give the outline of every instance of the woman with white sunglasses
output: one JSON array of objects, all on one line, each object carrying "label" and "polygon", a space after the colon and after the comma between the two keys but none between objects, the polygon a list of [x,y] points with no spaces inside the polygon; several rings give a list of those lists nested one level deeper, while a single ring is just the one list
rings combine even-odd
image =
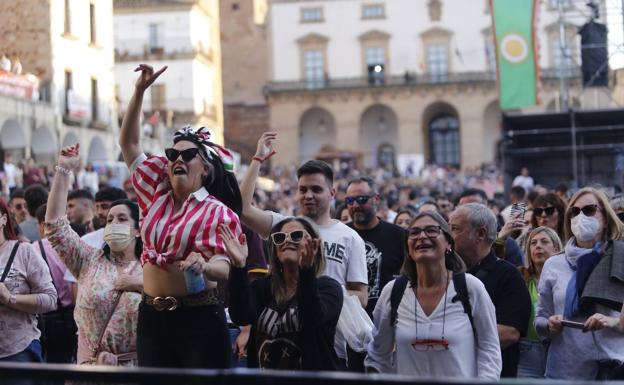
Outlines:
[{"label": "woman with white sunglasses", "polygon": [[269,247],[270,275],[249,283],[246,268],[247,248],[245,239],[240,243],[226,226],[219,227],[232,265],[230,276],[230,314],[233,321],[240,325],[252,325],[248,346],[248,366],[267,369],[304,370],[337,370],[338,360],[334,348],[334,336],[343,301],[342,289],[335,279],[321,275],[324,269],[325,261],[318,232],[310,221],[301,217],[296,218],[290,217],[276,224],[271,231]]},{"label": "woman with white sunglasses", "polygon": [[547,358],[545,374],[546,378],[591,380],[598,377],[605,364],[611,361],[624,359],[624,336],[611,328],[593,331],[587,318],[596,313],[619,318],[624,294],[624,244],[624,226],[610,206],[603,192],[588,187],[580,190],[571,198],[564,218],[564,231],[567,241],[563,253],[552,256],[545,262],[538,286],[539,298],[535,321],[536,330],[543,337],[551,340]]}]

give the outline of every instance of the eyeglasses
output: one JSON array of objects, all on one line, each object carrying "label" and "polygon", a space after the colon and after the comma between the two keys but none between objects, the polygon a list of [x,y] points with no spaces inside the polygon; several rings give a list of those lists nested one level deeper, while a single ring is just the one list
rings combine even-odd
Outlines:
[{"label": "eyeglasses", "polygon": [[190,148],[180,151],[173,148],[165,148],[165,154],[168,160],[172,162],[176,161],[181,154],[183,162],[188,162],[195,158],[199,152],[199,148]]},{"label": "eyeglasses", "polygon": [[581,212],[586,216],[590,217],[595,215],[599,208],[599,206],[594,204],[590,204],[592,205],[587,205],[581,208],[577,207],[571,207],[568,209],[568,213],[572,218],[575,217],[581,213]]},{"label": "eyeglasses", "polygon": [[554,214],[556,210],[556,208],[552,206],[548,206],[550,207],[540,208],[534,208],[533,210],[533,214],[538,217],[543,215],[541,214],[545,213],[548,216],[550,216]]},{"label": "eyeglasses", "polygon": [[359,195],[357,196],[350,196],[345,198],[345,203],[349,206],[353,205],[354,203],[358,203],[359,205],[363,205],[367,203],[373,196],[367,195]]},{"label": "eyeglasses", "polygon": [[409,238],[415,238],[419,237],[422,232],[424,232],[425,236],[429,238],[434,238],[440,235],[443,229],[439,226],[426,226],[425,228],[413,227],[409,228],[408,235]]},{"label": "eyeglasses", "polygon": [[414,340],[411,344],[414,349],[418,351],[428,351],[426,350],[440,351],[449,350],[449,341],[443,338],[441,339],[418,339]]},{"label": "eyeglasses", "polygon": [[296,230],[289,233],[282,232],[278,232],[271,234],[271,238],[274,244],[278,246],[284,243],[289,239],[291,242],[298,243],[302,241],[304,237],[307,232],[303,230]]}]

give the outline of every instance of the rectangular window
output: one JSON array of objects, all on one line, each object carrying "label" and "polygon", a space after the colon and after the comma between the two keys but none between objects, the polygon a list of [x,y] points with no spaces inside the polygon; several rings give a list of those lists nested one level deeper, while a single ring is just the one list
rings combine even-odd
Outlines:
[{"label": "rectangular window", "polygon": [[323,52],[319,50],[308,50],[304,52],[304,78],[306,82],[307,88],[312,89],[322,88],[324,84],[324,61]]},{"label": "rectangular window", "polygon": [[96,19],[95,8],[95,4],[91,3],[89,6],[90,26],[90,43],[95,45],[96,41]]},{"label": "rectangular window", "polygon": [[165,84],[157,84],[151,86],[151,104],[152,110],[162,110],[166,109],[166,101]]},{"label": "rectangular window", "polygon": [[572,51],[569,43],[562,47],[558,37],[552,40],[552,49],[553,65],[559,75],[563,77],[572,77],[573,68]]},{"label": "rectangular window", "polygon": [[559,5],[560,1],[562,3],[563,7],[564,8],[568,8],[572,6],[571,0],[549,0],[548,2],[549,8],[553,9],[557,9]]},{"label": "rectangular window", "polygon": [[367,47],[365,53],[366,59],[366,63],[368,66],[373,65],[385,65],[385,51],[384,47]]},{"label": "rectangular window", "polygon": [[156,23],[150,23],[149,26],[149,46],[151,51],[153,52],[162,48],[161,43],[162,36],[161,35],[161,25]]},{"label": "rectangular window", "polygon": [[99,112],[98,107],[99,109],[98,85],[98,82],[96,78],[91,78],[91,120],[94,121],[98,121],[99,119]]},{"label": "rectangular window", "polygon": [[486,39],[485,48],[486,59],[489,71],[493,74],[496,74],[497,69],[496,56],[496,50],[495,45],[491,38]]},{"label": "rectangular window", "polygon": [[70,93],[73,88],[73,79],[72,72],[68,70],[65,70],[65,114],[69,114],[69,105]]},{"label": "rectangular window", "polygon": [[70,1],[72,0],[65,0],[64,3],[64,33],[67,34],[71,34],[71,16]]},{"label": "rectangular window", "polygon": [[383,4],[366,4],[368,5],[363,5],[362,10],[362,19],[381,19],[385,18],[385,8]]},{"label": "rectangular window", "polygon": [[317,7],[309,8],[311,7],[301,8],[301,17],[300,21],[304,23],[323,22],[323,10],[321,7]]},{"label": "rectangular window", "polygon": [[440,80],[444,80],[448,71],[448,49],[446,44],[440,43],[434,43],[427,46],[427,70],[429,74],[433,75],[434,79]]}]

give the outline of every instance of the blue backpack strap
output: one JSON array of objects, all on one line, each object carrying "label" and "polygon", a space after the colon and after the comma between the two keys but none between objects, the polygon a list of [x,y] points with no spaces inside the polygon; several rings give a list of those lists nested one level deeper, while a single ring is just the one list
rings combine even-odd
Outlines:
[{"label": "blue backpack strap", "polygon": [[475,342],[477,342],[477,332],[475,327],[473,315],[471,306],[465,277],[466,273],[461,272],[459,273],[453,273],[453,281],[455,289],[457,294],[452,300],[453,303],[460,301],[463,307],[464,311],[467,315],[469,319],[472,329]]},{"label": "blue backpack strap", "polygon": [[390,320],[391,326],[394,327],[397,321],[398,307],[403,297],[406,288],[409,281],[407,277],[403,275],[401,275],[396,278],[392,288],[390,300],[391,309]]}]

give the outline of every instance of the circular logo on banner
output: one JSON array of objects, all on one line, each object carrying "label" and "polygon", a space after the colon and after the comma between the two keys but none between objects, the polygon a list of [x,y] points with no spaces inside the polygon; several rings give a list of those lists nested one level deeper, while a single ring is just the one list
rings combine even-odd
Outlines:
[{"label": "circular logo on banner", "polygon": [[501,53],[506,60],[512,63],[518,63],[524,60],[528,55],[528,45],[525,39],[521,36],[515,33],[511,33],[502,38],[500,49]]}]

